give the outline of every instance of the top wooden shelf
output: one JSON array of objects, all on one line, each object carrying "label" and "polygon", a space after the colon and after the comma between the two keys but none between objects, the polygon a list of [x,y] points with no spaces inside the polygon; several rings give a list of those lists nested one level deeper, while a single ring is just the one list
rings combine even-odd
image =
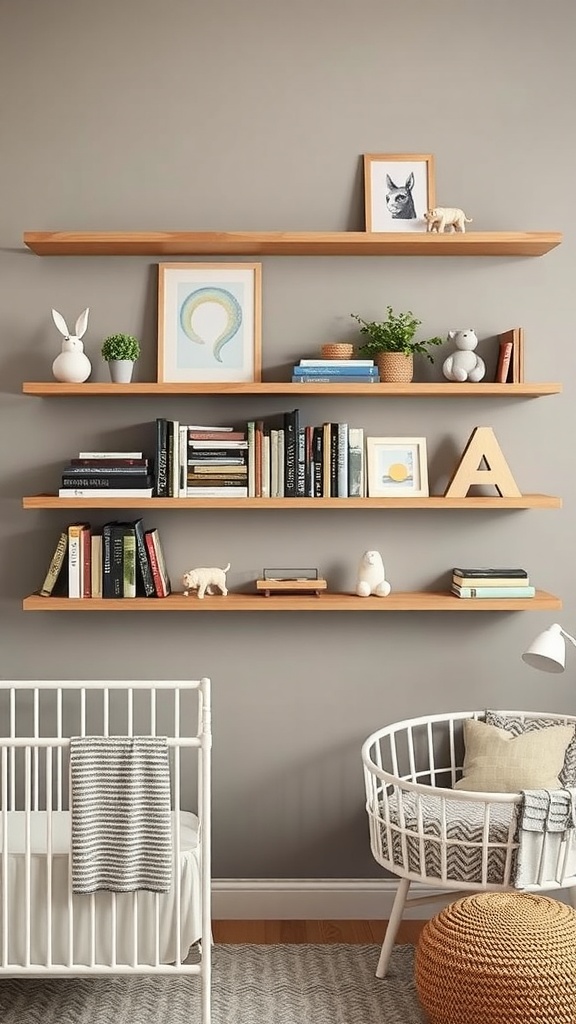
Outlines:
[{"label": "top wooden shelf", "polygon": [[305,395],[340,395],[370,397],[526,397],[531,398],[557,394],[562,391],[562,385],[556,382],[499,384],[490,382],[470,383],[437,382],[401,384],[355,384],[323,383],[300,384],[288,382],[238,383],[202,382],[176,383],[138,382],[119,384],[107,382],[89,382],[74,384],[51,381],[27,381],[22,384],[22,393],[45,397],[58,396],[181,395],[189,394],[206,395],[212,394],[227,395],[288,395],[301,397]]},{"label": "top wooden shelf", "polygon": [[93,255],[141,256],[150,255],[172,256],[239,255],[252,256],[271,255],[489,256],[541,256],[562,243],[562,232],[476,232],[441,234],[431,233],[301,232],[60,232],[25,232],[23,238],[25,245],[38,255]]}]

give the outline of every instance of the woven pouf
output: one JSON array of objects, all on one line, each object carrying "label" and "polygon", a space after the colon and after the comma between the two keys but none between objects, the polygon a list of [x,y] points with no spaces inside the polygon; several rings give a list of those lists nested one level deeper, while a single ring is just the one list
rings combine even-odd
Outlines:
[{"label": "woven pouf", "polygon": [[424,926],[416,949],[415,979],[418,996],[431,1024],[576,1024],[576,911],[561,902],[539,895],[519,891],[476,894],[459,900],[444,909]]}]

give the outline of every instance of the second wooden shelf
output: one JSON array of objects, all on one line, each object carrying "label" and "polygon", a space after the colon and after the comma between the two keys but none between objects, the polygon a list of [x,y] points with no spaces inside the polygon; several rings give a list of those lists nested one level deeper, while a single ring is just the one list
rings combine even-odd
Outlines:
[{"label": "second wooden shelf", "polygon": [[324,510],[329,509],[379,509],[383,510],[402,509],[463,509],[470,510],[557,509],[562,507],[561,497],[542,494],[528,494],[510,498],[487,496],[456,498],[447,498],[440,496],[421,497],[357,498],[177,498],[141,498],[113,497],[111,492],[106,495],[96,495],[89,498],[61,497],[50,494],[29,496],[22,498],[22,507],[27,510],[36,509],[139,509],[143,510],[151,508],[169,510],[214,509],[255,510],[292,509]]}]

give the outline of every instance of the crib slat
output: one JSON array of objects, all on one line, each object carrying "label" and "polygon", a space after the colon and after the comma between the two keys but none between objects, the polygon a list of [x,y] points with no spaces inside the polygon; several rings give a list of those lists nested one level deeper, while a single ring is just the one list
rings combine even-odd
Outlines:
[{"label": "crib slat", "polygon": [[[63,786],[62,747],[58,745],[57,754],[57,802],[56,807],[58,811],[62,811]],[[62,719],[62,687],[59,686],[56,691],[57,707],[57,738],[59,741],[62,737],[62,730],[63,726]]]},{"label": "crib slat", "polygon": [[[15,765],[15,750],[12,748],[10,752],[10,801],[9,810],[16,810],[15,787],[16,768]],[[15,703],[16,699],[15,690],[12,686],[10,690],[10,737],[13,738],[16,736],[16,708]]]},{"label": "crib slat", "polygon": [[31,749],[28,744],[25,748],[25,792],[24,801],[25,823],[25,898],[24,902],[25,928],[25,966],[30,967],[31,945],[31,835],[30,828],[31,794],[32,777],[31,770]]},{"label": "crib slat", "polygon": [[[181,795],[180,791],[181,779],[181,753],[179,745],[174,749],[173,760],[174,798],[174,850],[173,854],[175,867],[175,904],[176,918],[175,922],[176,944],[176,963],[180,964],[182,959],[181,950],[181,866],[180,847],[181,843],[180,820]],[[180,733],[180,691],[177,687],[174,694],[174,735],[179,741]]]},{"label": "crib slat", "polygon": [[53,813],[52,774],[52,748],[47,746],[45,756],[46,817],[46,961],[49,968],[52,963],[52,879],[53,857]]},{"label": "crib slat", "polygon": [[2,948],[2,967],[6,967],[8,963],[8,919],[9,903],[8,866],[8,844],[9,840],[8,829],[8,749],[5,745],[1,751],[2,776],[1,781],[2,819]]},{"label": "crib slat", "polygon": [[[38,770],[38,763],[39,753],[38,749],[35,745],[32,752],[33,760],[33,807],[34,811],[38,811],[38,787],[39,783]],[[34,688],[33,695],[33,735],[36,740],[39,735],[39,693],[38,688]]]}]

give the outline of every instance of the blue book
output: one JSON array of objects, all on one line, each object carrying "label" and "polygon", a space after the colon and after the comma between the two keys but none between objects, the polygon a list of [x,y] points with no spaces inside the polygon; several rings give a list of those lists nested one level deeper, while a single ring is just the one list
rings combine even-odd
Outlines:
[{"label": "blue book", "polygon": [[510,587],[506,586],[498,587],[485,586],[471,587],[458,587],[454,585],[451,588],[454,595],[461,598],[487,598],[491,599],[500,598],[531,598],[535,596],[536,591],[533,586],[516,586]]},{"label": "blue book", "polygon": [[319,377],[332,376],[345,376],[374,377],[379,375],[378,366],[351,366],[349,365],[339,366],[338,361],[334,361],[332,365],[325,364],[324,366],[307,366],[295,365],[293,369],[293,375],[297,377],[300,376]]},{"label": "blue book", "polygon": [[380,382],[380,377],[378,376],[359,374],[354,375],[334,374],[327,376],[312,376],[307,374],[305,375],[292,376],[291,382],[304,384],[309,383],[326,383],[339,384],[343,383],[366,384],[376,384]]}]

